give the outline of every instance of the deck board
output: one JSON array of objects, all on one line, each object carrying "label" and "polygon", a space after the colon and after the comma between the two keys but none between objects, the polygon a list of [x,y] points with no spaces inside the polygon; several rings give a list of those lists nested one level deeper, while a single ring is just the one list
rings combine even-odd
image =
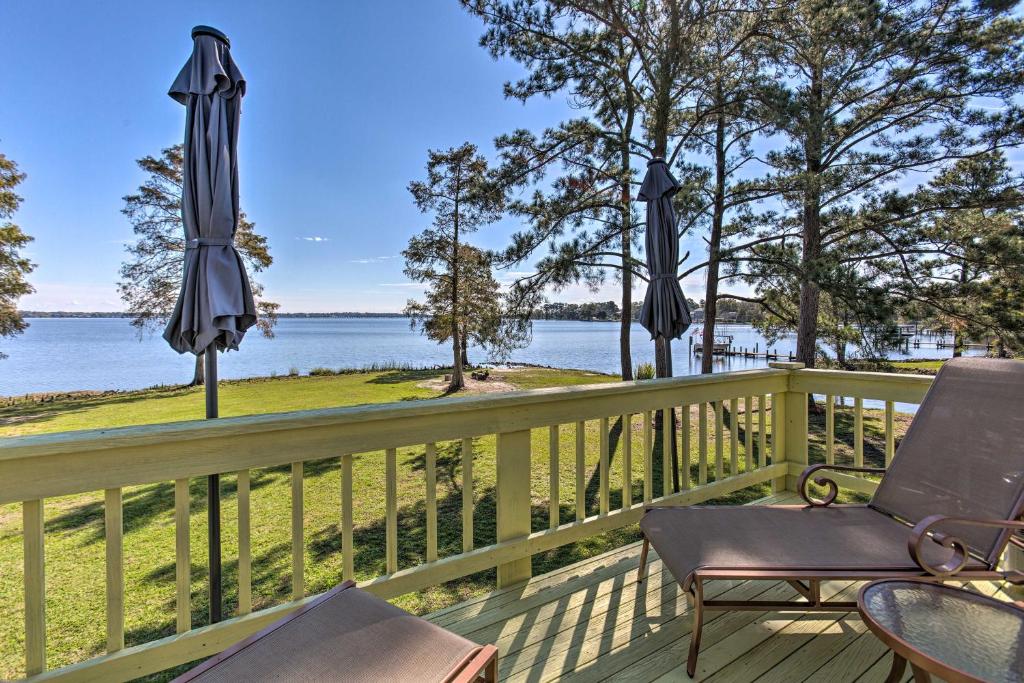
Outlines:
[{"label": "deck board", "polygon": [[[535,578],[521,585],[482,595],[426,617],[479,643],[495,643],[499,650],[499,675],[502,681],[627,681],[635,683],[686,681],[685,660],[689,646],[692,615],[684,594],[652,550],[647,581],[636,583],[640,548],[638,542]],[[709,611],[706,615],[697,675],[694,680],[721,683],[784,683],[802,681],[809,683],[868,683],[885,679],[891,659],[886,648],[869,632],[855,613],[731,612]],[[719,581],[706,584],[707,597],[727,599],[792,599],[797,593],[784,582]],[[826,582],[821,586],[824,598],[854,599],[862,583]],[[1007,597],[996,582],[978,582],[972,588],[986,594]],[[778,494],[758,503],[798,503],[792,494]]]}]

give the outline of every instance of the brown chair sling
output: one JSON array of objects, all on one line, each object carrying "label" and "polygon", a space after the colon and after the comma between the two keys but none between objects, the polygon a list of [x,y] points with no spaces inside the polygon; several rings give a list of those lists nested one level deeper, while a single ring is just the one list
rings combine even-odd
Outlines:
[{"label": "brown chair sling", "polygon": [[239,681],[259,683],[265,681],[403,681],[457,683],[496,680],[497,649],[492,645],[479,645],[392,605],[355,587],[353,582],[347,581],[223,652],[177,678],[174,683],[192,681],[205,683]]},{"label": "brown chair sling", "polygon": [[[922,402],[888,470],[815,464],[804,471],[797,487],[807,505],[648,507],[640,525],[644,541],[641,553],[639,580],[645,579],[647,551],[652,544],[664,564],[692,599],[694,618],[686,673],[694,676],[705,610],[824,611],[855,611],[857,603],[821,600],[821,580],[863,580],[914,575],[932,581],[1003,579],[1024,581],[1022,573],[995,571],[1008,542],[1024,548],[1018,533],[1023,530],[1024,494],[1024,362],[989,359],[954,359],[944,364]],[[801,597],[791,601],[704,600],[704,582],[714,579],[787,581]],[[867,505],[833,505],[839,487],[820,473],[825,469],[885,474]],[[809,479],[829,490],[823,501],[811,498],[807,490]]]}]

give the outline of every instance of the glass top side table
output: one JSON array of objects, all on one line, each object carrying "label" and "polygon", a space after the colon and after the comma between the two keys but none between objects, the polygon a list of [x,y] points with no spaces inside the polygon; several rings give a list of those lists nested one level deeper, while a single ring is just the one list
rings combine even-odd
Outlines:
[{"label": "glass top side table", "polygon": [[913,580],[881,580],[863,587],[858,597],[858,609],[866,625],[885,644],[893,650],[894,660],[887,682],[899,681],[909,660],[917,683],[930,681],[930,673],[953,683],[968,682],[1005,683],[1024,681],[1024,608],[960,588]]}]

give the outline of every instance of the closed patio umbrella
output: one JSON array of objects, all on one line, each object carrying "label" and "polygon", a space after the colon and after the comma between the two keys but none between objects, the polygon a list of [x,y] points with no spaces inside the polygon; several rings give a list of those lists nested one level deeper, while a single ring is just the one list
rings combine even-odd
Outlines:
[{"label": "closed patio umbrella", "polygon": [[[665,339],[667,376],[672,376],[671,340],[681,337],[692,322],[686,301],[678,281],[679,242],[672,198],[681,188],[663,159],[656,157],[650,161],[638,195],[639,200],[646,202],[646,259],[650,279],[640,315],[640,322],[651,334],[652,340]],[[662,449],[671,453],[674,491],[679,491],[678,465],[675,452],[674,410],[669,421],[670,449]]]},{"label": "closed patio umbrella", "polygon": [[[229,39],[218,30],[199,25],[192,30],[193,52],[169,90],[169,95],[186,108],[182,203],[182,214],[186,243],[181,291],[163,336],[175,351],[205,356],[206,418],[217,418],[217,350],[237,349],[247,329],[258,321],[251,288],[241,258],[232,243],[240,215],[237,164],[237,140],[241,101],[245,91],[245,80],[231,57]],[[211,475],[208,480],[209,564],[210,574],[210,614],[212,623],[221,619],[221,584],[219,475]]]}]

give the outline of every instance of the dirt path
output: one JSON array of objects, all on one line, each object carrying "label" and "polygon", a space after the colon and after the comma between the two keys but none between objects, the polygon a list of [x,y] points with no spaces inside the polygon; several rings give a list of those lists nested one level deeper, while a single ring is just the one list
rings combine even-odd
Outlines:
[{"label": "dirt path", "polygon": [[[499,393],[516,391],[520,388],[509,381],[505,375],[507,371],[500,376],[492,372],[490,377],[483,381],[472,379],[467,372],[465,376],[465,388],[457,394],[461,395],[472,395],[492,393]],[[419,387],[429,389],[434,391],[443,392],[447,389],[448,384],[443,375],[416,384]]]}]

